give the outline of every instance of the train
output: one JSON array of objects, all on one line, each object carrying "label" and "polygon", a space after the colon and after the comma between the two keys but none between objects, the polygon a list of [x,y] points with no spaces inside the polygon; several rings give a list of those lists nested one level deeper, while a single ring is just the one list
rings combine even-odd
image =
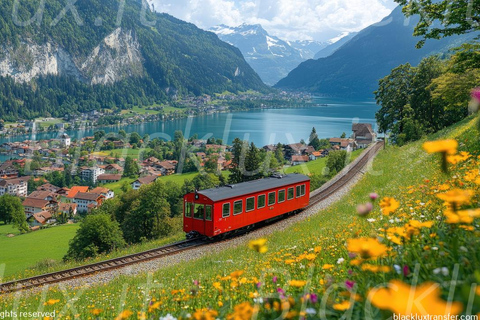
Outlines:
[{"label": "train", "polygon": [[261,223],[282,217],[287,214],[296,213],[308,206],[310,199],[310,178],[301,174],[289,174],[287,175],[277,175],[262,179],[218,187],[186,194],[183,199],[183,229],[189,239],[196,237],[203,236],[210,238],[216,238],[254,227]]}]

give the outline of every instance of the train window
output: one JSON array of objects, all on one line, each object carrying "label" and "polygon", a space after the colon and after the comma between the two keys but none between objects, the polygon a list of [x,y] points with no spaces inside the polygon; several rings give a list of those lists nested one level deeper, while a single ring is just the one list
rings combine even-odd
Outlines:
[{"label": "train window", "polygon": [[301,197],[301,186],[296,186],[296,195],[297,199],[299,197]]},{"label": "train window", "polygon": [[243,211],[243,201],[241,200],[239,200],[234,202],[234,215],[237,215],[242,213]]},{"label": "train window", "polygon": [[251,198],[247,198],[246,203],[246,212],[249,212],[254,210],[255,208],[255,197],[249,197]]},{"label": "train window", "polygon": [[222,213],[223,218],[230,216],[230,203],[226,203],[224,204],[223,205],[223,215]]},{"label": "train window", "polygon": [[285,201],[285,190],[282,190],[278,191],[278,203],[281,203]]},{"label": "train window", "polygon": [[258,198],[257,208],[260,209],[260,208],[264,208],[266,204],[266,196],[264,195],[259,195]]},{"label": "train window", "polygon": [[194,207],[194,217],[195,219],[199,219],[203,220],[204,218],[204,211],[205,209],[203,204],[195,204]]},{"label": "train window", "polygon": [[292,200],[294,197],[294,188],[292,187],[288,189],[287,200]]},{"label": "train window", "polygon": [[192,211],[191,207],[192,209],[192,203],[186,202],[185,205],[185,217],[191,218]]},{"label": "train window", "polygon": [[304,196],[306,192],[306,186],[305,185],[301,185],[301,195]]},{"label": "train window", "polygon": [[205,220],[212,221],[212,206],[208,205],[206,205],[205,208]]},{"label": "train window", "polygon": [[275,204],[276,200],[276,196],[275,192],[270,192],[268,195],[268,205],[270,206]]}]

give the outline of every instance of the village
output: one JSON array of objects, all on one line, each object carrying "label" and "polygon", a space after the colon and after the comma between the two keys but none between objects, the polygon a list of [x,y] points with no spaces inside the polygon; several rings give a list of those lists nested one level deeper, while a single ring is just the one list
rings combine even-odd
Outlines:
[{"label": "village", "polygon": [[[106,200],[113,199],[119,191],[119,187],[137,190],[162,178],[194,171],[199,172],[208,170],[219,173],[226,172],[232,168],[232,148],[215,139],[201,140],[190,138],[187,143],[187,158],[192,159],[190,169],[184,164],[180,167],[178,158],[175,154],[175,142],[169,144],[159,141],[146,142],[138,134],[133,133],[122,139],[107,137],[104,132],[96,132],[94,136],[74,141],[64,132],[59,139],[2,143],[0,147],[13,158],[0,164],[0,196],[7,194],[21,199],[25,214],[25,218],[32,231],[55,224],[74,223],[79,215],[84,215],[101,206]],[[322,144],[300,142],[286,145],[267,145],[262,148],[263,152],[283,155],[283,164],[290,166],[298,166],[327,157],[332,151],[343,150],[350,152],[367,147],[377,139],[371,124],[358,123],[352,125],[352,133],[349,138],[344,134],[339,138],[323,139]],[[140,152],[151,150],[152,145],[157,152]],[[183,136],[178,138],[184,143]],[[151,156],[158,153],[158,157]]]}]

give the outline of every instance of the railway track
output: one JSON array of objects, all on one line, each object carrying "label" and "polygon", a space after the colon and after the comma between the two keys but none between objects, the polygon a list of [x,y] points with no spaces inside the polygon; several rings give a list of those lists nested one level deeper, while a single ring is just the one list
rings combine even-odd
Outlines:
[{"label": "railway track", "polygon": [[[129,255],[100,262],[65,270],[4,283],[0,284],[0,294],[4,294],[61,282],[72,279],[120,268],[130,265],[151,260],[168,256],[197,247],[205,245],[214,242],[204,238],[196,238],[178,242],[143,252]],[[337,176],[333,181],[325,185],[316,192],[312,193],[310,197],[310,204],[304,210],[312,207],[319,202],[326,199],[350,182],[358,173],[360,173],[383,145],[382,141],[372,146],[358,158],[341,172]]]}]

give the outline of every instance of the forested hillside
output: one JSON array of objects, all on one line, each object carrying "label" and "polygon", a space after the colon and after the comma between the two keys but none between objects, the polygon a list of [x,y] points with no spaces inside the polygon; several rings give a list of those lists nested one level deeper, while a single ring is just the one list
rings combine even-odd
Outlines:
[{"label": "forested hillside", "polygon": [[71,111],[84,111],[115,106],[122,108],[137,104],[144,105],[161,102],[178,95],[192,94],[197,95],[227,91],[236,92],[251,89],[262,91],[268,89],[243,58],[239,50],[223,42],[214,34],[200,30],[195,26],[167,15],[154,13],[137,1],[126,1],[123,8],[118,0],[80,0],[70,7],[58,0],[47,1],[42,12],[40,0],[17,3],[16,8],[13,0],[0,2],[0,117],[7,120],[22,117],[29,118],[42,115],[59,116]]}]

